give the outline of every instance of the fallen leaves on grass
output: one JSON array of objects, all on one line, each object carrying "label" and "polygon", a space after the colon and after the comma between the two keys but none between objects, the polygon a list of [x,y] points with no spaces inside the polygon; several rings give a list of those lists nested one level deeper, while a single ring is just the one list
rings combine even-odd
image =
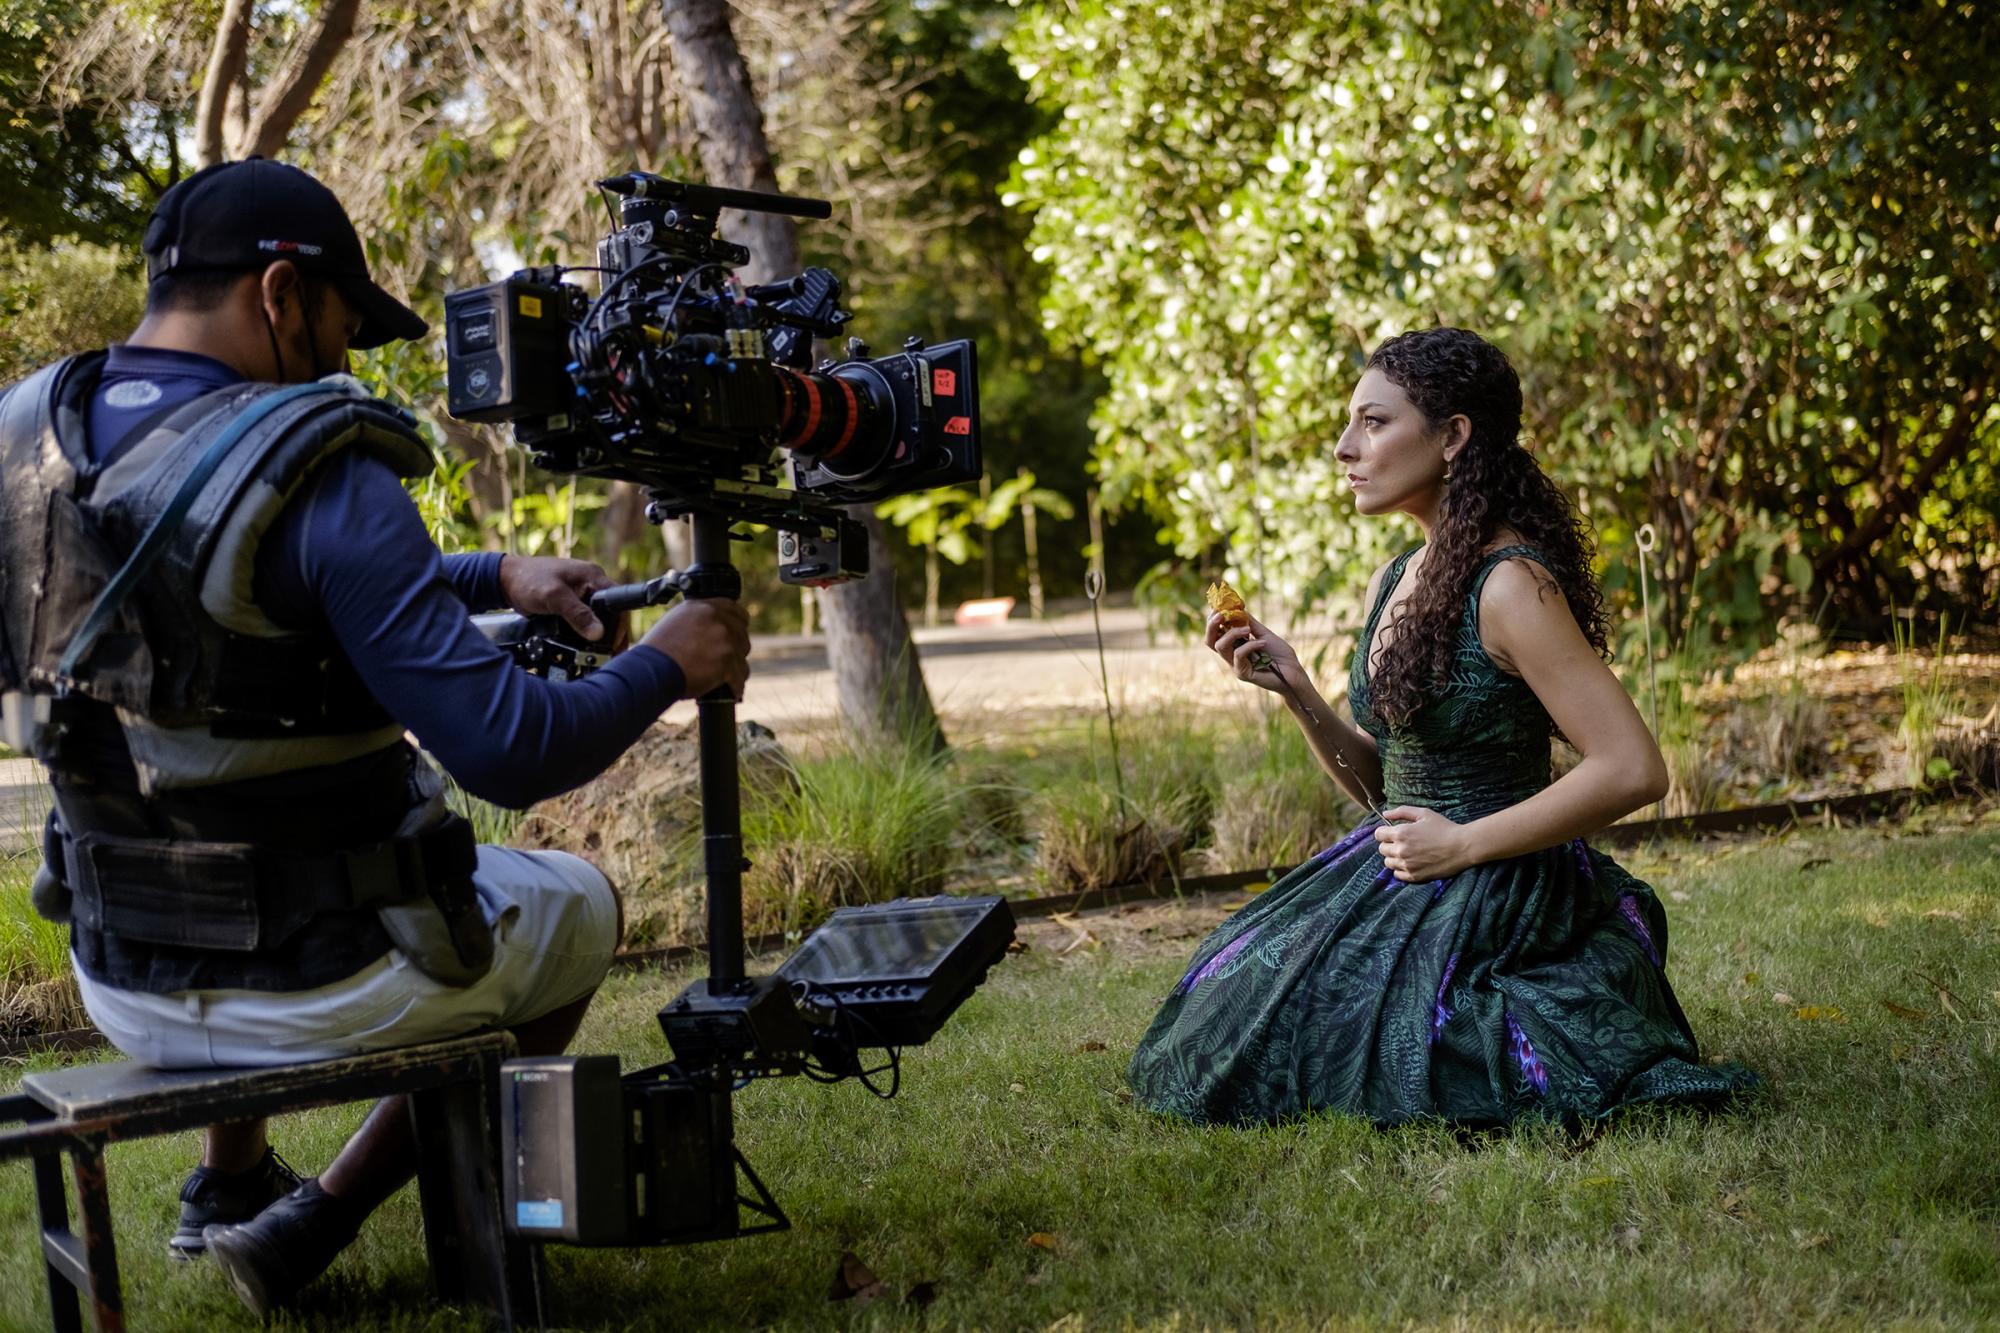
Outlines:
[{"label": "fallen leaves on grass", "polygon": [[1058,957],[1065,957],[1079,949],[1095,949],[1100,943],[1098,937],[1078,921],[1074,913],[1051,913],[1049,919],[1053,923],[1061,926],[1071,932],[1071,938],[1056,951]]},{"label": "fallen leaves on grass", "polygon": [[1926,1011],[1899,1004],[1889,1000],[1885,999],[1881,1002],[1889,1012],[1898,1017],[1913,1022],[1927,1022],[1930,1014]]},{"label": "fallen leaves on grass", "polygon": [[1773,993],[1772,998],[1773,1002],[1783,1007],[1793,1007],[1798,1002],[1788,992],[1778,991]]},{"label": "fallen leaves on grass", "polygon": [[1824,1021],[1842,1023],[1847,1021],[1843,1011],[1836,1006],[1805,1005],[1794,1009],[1793,1018],[1805,1021]]},{"label": "fallen leaves on grass", "polygon": [[1059,1244],[1058,1239],[1054,1234],[1046,1232],[1036,1232],[1029,1235],[1025,1242],[1028,1246],[1048,1252],[1054,1252]]},{"label": "fallen leaves on grass", "polygon": [[1076,1047],[1077,1053],[1084,1053],[1101,1052],[1107,1049],[1106,1043],[1098,1040],[1087,1040]]},{"label": "fallen leaves on grass", "polygon": [[859,1306],[866,1305],[884,1294],[887,1288],[868,1265],[852,1252],[843,1252],[837,1265],[835,1274],[828,1293],[828,1300],[834,1302],[850,1301]]}]

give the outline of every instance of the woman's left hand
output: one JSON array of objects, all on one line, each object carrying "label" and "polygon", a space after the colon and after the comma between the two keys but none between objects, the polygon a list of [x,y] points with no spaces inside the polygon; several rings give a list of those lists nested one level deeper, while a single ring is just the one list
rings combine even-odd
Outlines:
[{"label": "woman's left hand", "polygon": [[1386,866],[1404,883],[1447,879],[1476,864],[1466,827],[1432,810],[1420,807],[1396,806],[1382,812],[1388,822],[1377,828],[1374,835]]}]

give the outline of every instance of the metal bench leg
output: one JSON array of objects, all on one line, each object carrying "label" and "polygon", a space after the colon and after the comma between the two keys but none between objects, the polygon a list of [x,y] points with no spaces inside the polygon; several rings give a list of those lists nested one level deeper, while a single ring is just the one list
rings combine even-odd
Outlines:
[{"label": "metal bench leg", "polygon": [[506,1233],[502,1224],[497,1125],[498,1059],[475,1081],[412,1094],[411,1105],[419,1149],[419,1185],[435,1291],[440,1300],[465,1300],[486,1310],[497,1328],[513,1329],[518,1321],[538,1320],[541,1249]]},{"label": "metal bench leg", "polygon": [[77,1285],[71,1280],[69,1264],[82,1270],[82,1257],[76,1250],[77,1241],[69,1229],[68,1206],[62,1177],[60,1153],[48,1152],[33,1156],[36,1195],[45,1261],[45,1273],[51,1311],[52,1326],[56,1333],[81,1333],[82,1325]]},{"label": "metal bench leg", "polygon": [[438,1301],[458,1301],[465,1292],[464,1253],[459,1182],[450,1157],[449,1109],[443,1104],[443,1088],[410,1092],[408,1102],[417,1148],[418,1162],[417,1179],[432,1292]]},{"label": "metal bench leg", "polygon": [[83,1229],[84,1260],[88,1287],[93,1302],[95,1323],[100,1333],[122,1333],[125,1327],[102,1144],[79,1144],[71,1149],[72,1170],[78,1196],[78,1210]]}]

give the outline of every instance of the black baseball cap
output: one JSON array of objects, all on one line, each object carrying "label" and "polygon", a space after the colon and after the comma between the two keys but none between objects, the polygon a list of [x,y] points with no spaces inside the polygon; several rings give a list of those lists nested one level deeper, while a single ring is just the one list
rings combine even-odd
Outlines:
[{"label": "black baseball cap", "polygon": [[150,280],[169,273],[193,271],[256,271],[280,259],[290,260],[301,271],[331,280],[362,317],[361,330],[349,345],[357,349],[373,348],[393,340],[421,338],[429,327],[422,318],[370,279],[360,238],[342,205],[328,188],[305,171],[285,163],[256,157],[210,165],[179,181],[161,197],[150,218],[142,244]]}]

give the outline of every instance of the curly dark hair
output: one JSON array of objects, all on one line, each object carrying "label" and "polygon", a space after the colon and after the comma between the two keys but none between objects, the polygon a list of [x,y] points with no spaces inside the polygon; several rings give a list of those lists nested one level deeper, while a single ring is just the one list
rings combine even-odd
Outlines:
[{"label": "curly dark hair", "polygon": [[1601,656],[1606,651],[1606,623],[1601,589],[1591,567],[1595,544],[1576,507],[1521,444],[1522,390],[1515,370],[1500,350],[1470,331],[1442,327],[1401,334],[1379,345],[1366,363],[1401,388],[1434,429],[1460,413],[1472,423],[1469,441],[1453,462],[1417,586],[1391,619],[1396,631],[1372,671],[1370,692],[1375,712],[1393,728],[1406,726],[1453,667],[1460,623],[1474,574],[1497,533],[1506,526],[1539,551],[1584,635]]}]

